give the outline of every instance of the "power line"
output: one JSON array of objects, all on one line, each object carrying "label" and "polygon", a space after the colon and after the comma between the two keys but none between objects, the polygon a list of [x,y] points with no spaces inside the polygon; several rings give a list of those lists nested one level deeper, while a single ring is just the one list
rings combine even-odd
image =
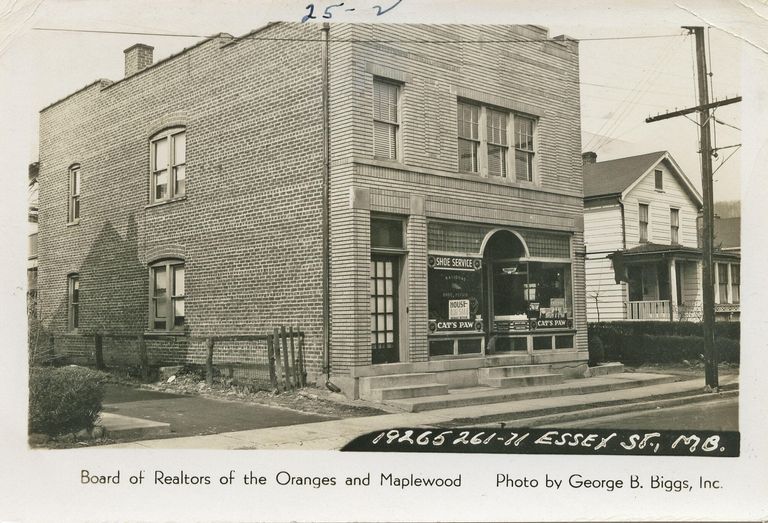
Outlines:
[{"label": "power line", "polygon": [[[424,44],[428,43],[441,44],[464,44],[477,43],[481,44],[500,43],[522,44],[540,42],[562,42],[551,38],[539,39],[486,39],[478,40],[470,39],[442,40],[420,39],[342,39],[331,39],[331,42],[344,43],[405,43]],[[104,30],[63,28],[36,27],[32,30],[43,31],[67,32],[145,36],[189,38],[211,38],[211,35],[187,33],[165,33],[143,32]],[[686,36],[679,34],[669,34],[667,35],[641,35],[585,38],[579,39],[574,38],[575,41],[606,41],[621,40],[667,38]],[[244,36],[242,37],[232,37],[238,40],[244,40],[318,42],[322,42],[323,38],[296,38],[252,36]]]}]

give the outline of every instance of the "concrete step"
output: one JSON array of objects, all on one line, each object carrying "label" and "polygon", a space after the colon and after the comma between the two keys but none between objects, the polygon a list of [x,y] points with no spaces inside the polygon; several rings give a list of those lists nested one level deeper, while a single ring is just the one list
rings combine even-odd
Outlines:
[{"label": "concrete step", "polygon": [[488,367],[480,369],[480,379],[516,376],[524,376],[537,375],[552,374],[551,365],[516,365],[512,366]]},{"label": "concrete step", "polygon": [[500,388],[508,388],[533,386],[550,385],[563,383],[564,377],[560,374],[538,374],[534,375],[489,377],[481,380],[482,383],[491,387]]},{"label": "concrete step", "polygon": [[365,377],[360,378],[360,387],[368,385],[370,389],[389,388],[397,386],[419,385],[435,383],[435,373],[410,373],[408,374],[395,374],[375,376]]},{"label": "concrete step", "polygon": [[439,396],[448,394],[447,386],[443,384],[433,383],[432,384],[403,386],[387,388],[379,388],[371,390],[371,400],[381,402],[409,398],[414,398],[430,396]]},{"label": "concrete step", "polygon": [[593,367],[589,367],[587,373],[588,377],[601,376],[618,373],[624,373],[624,365],[620,363],[616,362],[611,363],[606,363]]},{"label": "concrete step", "polygon": [[603,392],[668,383],[676,381],[677,377],[668,375],[634,373],[629,376],[622,374],[593,378],[587,378],[568,380],[561,384],[525,387],[521,388],[501,389],[489,387],[475,387],[467,389],[453,389],[447,394],[437,396],[405,398],[388,400],[388,404],[409,412],[417,412],[440,409],[514,401]]}]

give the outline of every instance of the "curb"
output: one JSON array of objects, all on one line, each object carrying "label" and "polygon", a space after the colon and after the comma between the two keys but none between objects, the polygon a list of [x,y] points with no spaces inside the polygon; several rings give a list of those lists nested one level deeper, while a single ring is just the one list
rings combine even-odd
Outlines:
[{"label": "curb", "polygon": [[[506,426],[523,426],[532,427],[543,424],[566,422],[575,420],[586,421],[597,418],[619,414],[644,411],[651,411],[657,409],[720,400],[738,396],[738,389],[712,394],[698,394],[673,398],[638,402],[611,406],[583,409],[547,415],[516,419],[504,422]],[[496,426],[503,422],[496,422],[477,425],[481,427]]]}]

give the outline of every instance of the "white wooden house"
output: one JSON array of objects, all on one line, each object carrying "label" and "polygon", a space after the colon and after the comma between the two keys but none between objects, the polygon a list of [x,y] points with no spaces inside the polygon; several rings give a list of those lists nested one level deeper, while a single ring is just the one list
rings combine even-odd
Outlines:
[{"label": "white wooden house", "polygon": [[[702,317],[702,255],[698,239],[698,217],[702,204],[701,196],[668,152],[661,151],[597,163],[595,153],[584,153],[584,186],[587,310],[588,321],[647,320],[680,321],[700,321]],[[738,319],[740,295],[740,258],[738,253],[716,250],[714,254],[716,315],[718,319]]]}]

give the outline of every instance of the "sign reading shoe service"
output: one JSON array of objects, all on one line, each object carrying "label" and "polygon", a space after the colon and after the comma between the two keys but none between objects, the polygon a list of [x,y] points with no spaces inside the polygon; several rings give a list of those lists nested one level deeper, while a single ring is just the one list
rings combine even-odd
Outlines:
[{"label": "sign reading shoe service", "polygon": [[482,300],[482,289],[481,280],[482,258],[441,255],[429,255],[428,262],[429,334],[437,334],[454,332],[461,333],[480,333],[484,330],[480,307]]}]

